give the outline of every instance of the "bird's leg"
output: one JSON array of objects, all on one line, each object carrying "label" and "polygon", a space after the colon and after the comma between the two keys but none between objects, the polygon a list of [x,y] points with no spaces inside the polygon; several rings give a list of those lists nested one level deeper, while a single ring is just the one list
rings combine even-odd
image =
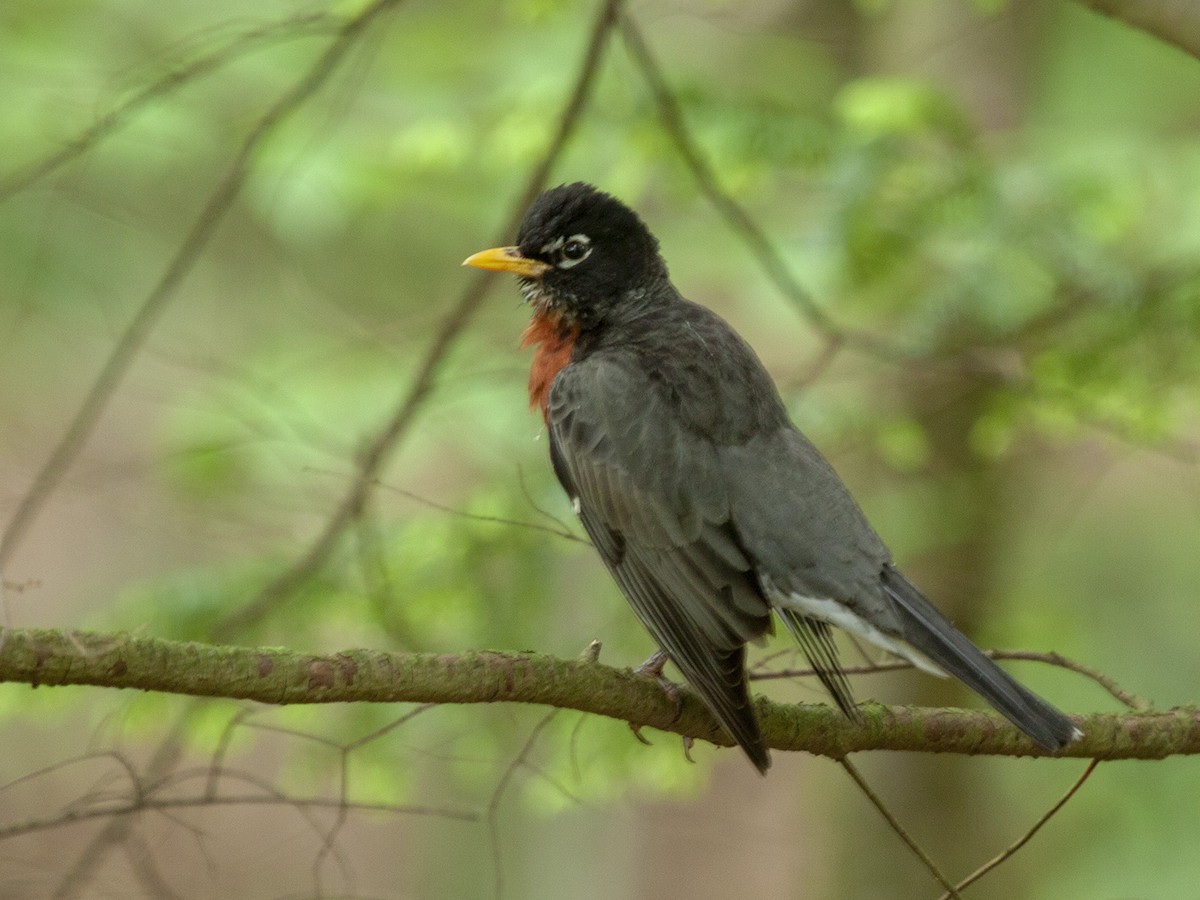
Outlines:
[{"label": "bird's leg", "polygon": [[[675,707],[675,714],[672,721],[676,721],[682,713],[682,697],[678,685],[670,680],[663,674],[663,670],[669,659],[668,653],[660,649],[656,651],[633,671],[635,675],[655,680]],[[634,736],[641,742],[648,745],[651,743],[641,734],[641,725],[629,724]]]},{"label": "bird's leg", "polygon": [[669,659],[668,653],[660,649],[654,652],[650,657],[633,670],[636,675],[658,679],[663,679],[662,672]]},{"label": "bird's leg", "polygon": [[656,651],[634,670],[634,674],[657,681],[667,696],[674,704],[676,708],[676,713],[673,721],[678,719],[682,712],[682,700],[678,685],[670,680],[663,674],[663,670],[669,659],[668,653],[660,649]]}]

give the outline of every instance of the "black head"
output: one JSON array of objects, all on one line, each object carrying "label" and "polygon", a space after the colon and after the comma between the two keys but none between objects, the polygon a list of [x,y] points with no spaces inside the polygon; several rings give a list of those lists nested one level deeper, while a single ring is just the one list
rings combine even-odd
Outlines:
[{"label": "black head", "polygon": [[552,311],[585,329],[600,323],[622,310],[638,308],[661,292],[661,286],[667,283],[666,267],[658,253],[658,242],[635,213],[618,200],[586,183],[580,182],[558,186],[541,194],[529,208],[519,229],[516,247],[485,251],[470,258],[468,265],[511,271],[519,275],[524,295],[544,311]]}]

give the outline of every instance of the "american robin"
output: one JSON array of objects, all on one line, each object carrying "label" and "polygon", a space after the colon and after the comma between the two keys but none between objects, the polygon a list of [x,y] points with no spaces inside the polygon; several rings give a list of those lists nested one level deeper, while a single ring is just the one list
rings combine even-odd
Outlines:
[{"label": "american robin", "polygon": [[707,309],[683,298],[672,284],[656,240],[638,216],[618,200],[582,182],[549,189],[535,200],[520,226],[516,245],[477,252],[463,264],[517,274],[521,292],[534,309],[521,345],[535,347],[529,382],[530,401],[544,414],[553,469],[602,559],[645,627],[761,773],[771,761],[751,704],[745,671],[745,645],[772,631],[772,611],[781,618],[844,714],[859,719],[829,628],[835,625],[933,673],[959,678],[1046,750],[1057,750],[1082,733],[1064,715],[1010,677],[960,633],[893,564],[890,554],[835,471],[790,421],[775,386],[753,351],[727,323]]}]

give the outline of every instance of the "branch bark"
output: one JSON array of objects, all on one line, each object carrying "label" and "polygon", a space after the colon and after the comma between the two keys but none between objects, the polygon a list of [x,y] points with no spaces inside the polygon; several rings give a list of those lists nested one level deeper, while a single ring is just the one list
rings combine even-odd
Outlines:
[{"label": "branch bark", "polygon": [[[566,660],[540,654],[476,651],[459,654],[415,654],[356,649],[325,655],[304,654],[288,649],[210,645],[120,634],[10,628],[0,645],[0,681],[43,686],[82,685],[138,689],[215,698],[248,699],[270,704],[357,702],[479,703],[516,702],[579,710],[726,746],[730,743],[698,697],[684,690],[679,711],[654,681],[586,659]],[[1011,725],[991,712],[863,704],[864,722],[857,726],[826,705],[777,703],[760,696],[755,700],[764,734],[771,747],[840,759],[855,751],[884,750],[1014,756],[1045,756]],[[1086,734],[1058,756],[1103,759],[1153,759],[1200,753],[1200,709],[1189,707],[1163,712],[1095,713],[1075,718]]]}]

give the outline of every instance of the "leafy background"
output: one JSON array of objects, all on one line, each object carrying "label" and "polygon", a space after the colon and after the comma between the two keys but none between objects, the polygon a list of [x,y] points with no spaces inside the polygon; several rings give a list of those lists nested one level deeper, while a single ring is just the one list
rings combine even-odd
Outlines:
[{"label": "leafy background", "polygon": [[[796,422],[831,456],[906,569],[981,645],[1057,651],[1097,668],[1162,708],[1195,701],[1200,481],[1196,477],[1200,227],[1200,63],[1067,2],[732,3],[699,1],[629,5],[716,179],[699,183],[659,118],[642,72],[620,40],[607,48],[589,106],[550,181],[589,179],[633,203],[655,229],[680,290],[724,314],[754,344],[782,387]],[[333,79],[266,141],[237,200],[153,330],[82,451],[4,572],[9,625],[127,630],[202,641],[304,550],[341,502],[361,451],[403,395],[468,276],[459,261],[490,243],[555,129],[596,12],[579,2],[518,2],[403,3],[367,31]],[[474,811],[480,818],[336,812],[239,805],[140,815],[121,849],[108,851],[82,884],[69,883],[102,822],[16,835],[0,846],[0,895],[13,896],[719,897],[937,897],[934,882],[833,763],[779,754],[765,781],[734,754],[696,746],[693,766],[666,735],[643,747],[618,723],[520,708],[434,708],[377,735],[408,710],[366,706],[273,710],[163,696],[0,687],[5,824],[130,790],[113,751],[140,768],[174,726],[187,748],[175,769],[184,789],[222,748],[227,764],[281,791]],[[0,180],[0,509],[14,508],[250,129],[326,45],[352,4],[11,3],[0,9],[0,179],[21,174],[171,72],[214,53],[221,63],[146,101],[62,166],[29,184]],[[419,650],[530,649],[574,657],[595,637],[607,662],[633,665],[653,649],[588,548],[559,534],[572,517],[549,473],[539,420],[525,410],[525,357],[514,346],[526,316],[511,285],[500,282],[450,348],[435,383],[362,512],[321,571],[234,639],[318,651],[357,646]],[[1180,897],[1196,882],[1195,763],[1106,764],[1014,861],[971,888],[972,897]],[[857,764],[944,870],[963,875],[1022,833],[1079,775],[1079,763],[872,756]],[[779,291],[744,238],[705,197],[713,189],[737,198],[826,319]],[[1113,701],[1083,678],[1020,662],[1012,671],[1067,710],[1113,709]],[[904,673],[859,679],[858,694],[891,702],[972,703],[950,687]],[[762,687],[778,697],[820,702],[819,687],[806,681]]]}]

